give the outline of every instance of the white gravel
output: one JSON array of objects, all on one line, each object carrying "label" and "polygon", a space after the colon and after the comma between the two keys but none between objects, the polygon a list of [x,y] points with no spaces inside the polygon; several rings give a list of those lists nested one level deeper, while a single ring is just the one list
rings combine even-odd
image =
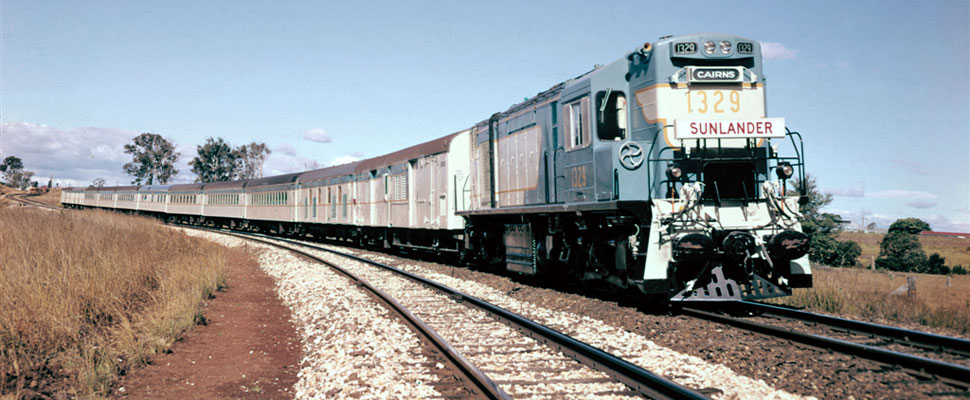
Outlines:
[{"label": "white gravel", "polygon": [[185,230],[187,234],[198,236],[232,247],[245,245],[260,251],[259,263],[262,269],[276,281],[279,296],[292,311],[293,321],[301,335],[304,356],[294,389],[297,398],[320,399],[343,398],[423,398],[442,397],[431,384],[440,379],[431,369],[431,362],[421,354],[422,344],[414,333],[350,280],[325,266],[301,260],[286,251],[224,235]]},{"label": "white gravel", "polygon": [[[620,356],[630,362],[689,387],[698,388],[717,388],[724,392],[711,397],[722,399],[795,399],[808,398],[773,388],[762,380],[756,380],[736,373],[727,366],[716,364],[657,345],[647,338],[610,325],[597,319],[575,314],[550,310],[512,297],[505,293],[477,282],[462,280],[438,273],[414,264],[403,264],[396,267],[443,284],[501,307],[543,324],[610,353]],[[384,263],[395,261],[388,256],[366,254],[365,258]]]}]

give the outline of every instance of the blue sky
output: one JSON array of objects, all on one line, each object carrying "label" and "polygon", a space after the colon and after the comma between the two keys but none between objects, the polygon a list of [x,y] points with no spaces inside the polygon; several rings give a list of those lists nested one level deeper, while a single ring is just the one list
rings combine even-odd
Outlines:
[{"label": "blue sky", "polygon": [[726,32],[761,41],[765,47],[769,116],[786,117],[787,126],[804,134],[809,171],[836,200],[827,209],[855,221],[877,222],[883,228],[897,218],[916,216],[930,222],[934,229],[970,232],[970,58],[968,1],[670,2],[597,1],[501,2],[216,2],[46,1],[0,0],[0,154],[21,156],[27,169],[67,185],[85,185],[98,176],[113,184],[130,182],[120,168],[128,159],[120,147],[140,132],[155,132],[173,140],[182,152],[179,182],[195,179],[186,164],[206,137],[220,136],[235,145],[259,141],[274,149],[264,169],[268,175],[378,155],[461,130],[519,101],[667,34]]}]

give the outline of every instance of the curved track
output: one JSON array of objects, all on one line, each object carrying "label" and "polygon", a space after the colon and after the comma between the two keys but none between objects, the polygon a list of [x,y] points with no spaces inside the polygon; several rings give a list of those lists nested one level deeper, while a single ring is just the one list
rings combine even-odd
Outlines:
[{"label": "curved track", "polygon": [[6,197],[25,206],[31,206],[51,210],[59,210],[62,208],[55,207],[35,200],[28,198],[30,197],[37,196],[27,193],[18,193],[6,195]]},{"label": "curved track", "polygon": [[[576,396],[592,390],[601,395],[645,397],[665,399],[699,399],[707,397],[649,372],[624,360],[532,321],[476,298],[401,270],[369,260],[317,246],[279,238],[266,238],[261,235],[232,233],[253,240],[271,243],[275,246],[298,252],[330,265],[335,264],[292,247],[298,247],[331,254],[378,269],[385,275],[391,271],[395,278],[404,278],[418,287],[404,289],[405,293],[433,289],[438,296],[419,295],[417,300],[398,297],[419,318],[415,325],[434,325],[443,331],[442,336],[455,337],[471,359],[479,360],[477,367],[469,365],[466,369],[478,371],[478,367],[500,377],[496,379],[502,387],[511,389],[512,397],[527,396],[539,396],[552,398]],[[482,389],[496,388],[495,383],[486,378],[485,382],[475,384]],[[489,361],[496,356],[519,358],[512,361]],[[502,398],[509,395],[497,391],[492,398]],[[472,305],[478,313],[478,317],[468,312]],[[450,326],[458,327],[457,331],[445,332]],[[459,353],[451,347],[450,353]]]}]

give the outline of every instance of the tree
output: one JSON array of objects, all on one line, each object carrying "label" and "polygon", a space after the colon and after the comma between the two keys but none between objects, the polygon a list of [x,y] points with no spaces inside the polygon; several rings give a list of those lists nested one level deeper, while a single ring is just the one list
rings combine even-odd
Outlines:
[{"label": "tree", "polygon": [[4,181],[10,183],[14,175],[23,170],[23,164],[21,159],[17,157],[13,156],[9,156],[4,159],[2,164],[0,164],[0,172],[3,172]]},{"label": "tree", "polygon": [[2,164],[0,164],[0,169],[3,173],[4,181],[10,186],[20,190],[23,190],[31,186],[32,179],[34,175],[34,172],[24,170],[24,166],[22,160],[15,156],[9,156],[4,159]]},{"label": "tree", "polygon": [[217,140],[209,137],[204,145],[197,146],[197,150],[198,156],[188,163],[192,166],[192,172],[197,175],[196,182],[204,182],[227,181],[232,180],[238,177],[238,173],[239,161],[242,155],[236,150],[232,149],[230,145],[224,141],[220,136]]},{"label": "tree", "polygon": [[24,190],[31,186],[34,172],[30,171],[19,170],[11,176],[7,183],[20,190]]},{"label": "tree", "polygon": [[836,250],[834,259],[830,265],[851,267],[856,265],[858,257],[863,253],[859,244],[853,241],[840,241]]},{"label": "tree", "polygon": [[222,138],[213,139],[209,137],[205,144],[197,147],[198,156],[188,163],[192,166],[192,172],[197,175],[196,182],[202,182],[225,181],[239,179],[252,179],[262,177],[262,167],[265,160],[271,152],[264,143],[252,143],[234,148]]},{"label": "tree", "polygon": [[913,235],[919,234],[923,231],[929,231],[931,229],[929,224],[917,218],[905,218],[894,221],[889,228],[888,232],[902,231]]},{"label": "tree", "polygon": [[132,162],[126,163],[123,167],[125,173],[135,177],[131,184],[166,184],[179,172],[174,166],[180,155],[174,148],[171,142],[159,135],[151,133],[143,133],[133,139],[133,143],[124,145],[124,152],[133,156]]},{"label": "tree", "polygon": [[104,178],[98,177],[93,180],[91,186],[100,188],[105,186],[106,182]]},{"label": "tree", "polygon": [[886,234],[880,244],[880,254],[876,261],[877,268],[895,271],[921,271],[925,269],[927,261],[927,257],[921,246],[916,235],[911,234],[904,231],[897,230]]},{"label": "tree", "polygon": [[262,177],[262,167],[265,160],[271,152],[267,147],[265,143],[258,143],[254,142],[247,145],[241,146],[235,150],[240,154],[238,176],[241,179],[253,179]]},{"label": "tree", "polygon": [[[809,259],[814,262],[834,266],[855,266],[857,257],[861,254],[861,247],[853,241],[839,241],[835,239],[843,229],[839,222],[843,218],[836,214],[821,212],[822,208],[832,202],[833,195],[818,191],[816,179],[808,174],[804,183],[805,189],[806,203],[801,205],[799,209],[803,216],[801,223],[803,232],[810,237]],[[794,178],[791,182],[796,188],[802,187],[802,182]]]}]

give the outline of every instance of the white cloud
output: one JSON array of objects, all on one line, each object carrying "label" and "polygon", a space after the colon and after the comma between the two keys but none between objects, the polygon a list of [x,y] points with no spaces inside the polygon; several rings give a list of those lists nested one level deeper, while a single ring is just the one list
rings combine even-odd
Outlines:
[{"label": "white cloud", "polygon": [[783,60],[796,58],[798,51],[796,50],[789,49],[780,43],[772,42],[762,42],[761,45],[762,55],[765,60]]},{"label": "white cloud", "polygon": [[293,157],[297,155],[296,149],[291,145],[287,143],[283,143],[276,146],[272,151],[277,152]]},{"label": "white cloud", "polygon": [[363,153],[350,153],[342,155],[330,160],[329,165],[333,166],[350,163],[352,162],[361,160],[363,157]]},{"label": "white cloud", "polygon": [[22,159],[26,170],[35,172],[35,178],[44,183],[51,177],[61,186],[84,186],[90,184],[97,177],[105,178],[109,185],[128,185],[133,178],[123,173],[122,166],[131,160],[131,156],[123,152],[123,146],[130,143],[140,133],[121,129],[93,127],[86,127],[69,130],[63,130],[45,125],[20,122],[0,123],[0,146],[2,157],[16,156]]},{"label": "white cloud", "polygon": [[887,190],[883,191],[871,192],[865,196],[869,198],[890,199],[919,200],[933,200],[938,199],[937,195],[931,193],[918,191],[906,190]]},{"label": "white cloud", "polygon": [[944,232],[949,232],[970,233],[970,215],[964,214],[962,218],[953,219],[944,215],[935,214],[918,217],[922,220],[928,223],[933,231]]},{"label": "white cloud", "polygon": [[332,142],[332,138],[324,129],[320,128],[314,128],[306,131],[301,134],[301,137],[307,140],[320,143],[328,143]]},{"label": "white cloud", "polygon": [[935,207],[938,203],[931,201],[919,200],[905,203],[907,206],[919,209],[926,209]]},{"label": "white cloud", "polygon": [[864,187],[854,187],[852,188],[844,188],[826,189],[825,192],[837,196],[852,197],[856,197],[860,198],[865,196],[865,191]]}]

